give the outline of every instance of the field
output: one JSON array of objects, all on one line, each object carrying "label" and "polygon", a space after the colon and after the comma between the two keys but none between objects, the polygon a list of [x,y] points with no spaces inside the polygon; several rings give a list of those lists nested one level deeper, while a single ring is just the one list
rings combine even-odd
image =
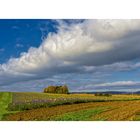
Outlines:
[{"label": "field", "polygon": [[37,93],[12,93],[6,92],[8,93],[0,93],[0,106],[1,104],[0,112],[0,120],[11,121],[30,121],[28,120],[37,121],[113,121],[140,120],[140,95],[129,95],[121,94],[123,95],[101,96],[96,96],[93,94],[59,94]]},{"label": "field", "polygon": [[9,103],[12,102],[12,94],[8,93],[0,93],[0,121],[2,119],[3,115],[10,113],[12,112],[10,111],[7,110],[8,106]]}]

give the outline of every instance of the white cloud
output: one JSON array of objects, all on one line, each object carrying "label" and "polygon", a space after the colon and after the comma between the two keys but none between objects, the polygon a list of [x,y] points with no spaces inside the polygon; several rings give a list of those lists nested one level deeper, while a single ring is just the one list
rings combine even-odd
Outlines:
[{"label": "white cloud", "polygon": [[133,90],[135,91],[140,90],[140,82],[136,81],[116,81],[112,82],[108,82],[96,84],[88,84],[83,87],[82,86],[78,89],[82,91],[83,90],[87,91],[87,90],[91,91],[106,90],[106,91],[109,90],[113,91],[114,90],[123,90],[121,91],[125,90],[123,91]]},{"label": "white cloud", "polygon": [[87,21],[86,23],[86,27],[87,35],[89,32],[92,36],[96,37],[96,39],[104,41],[112,40],[114,41],[115,39],[119,39],[124,36],[131,32],[139,30],[140,24],[140,20],[129,20],[131,19],[127,20],[120,19],[116,20],[112,19],[113,20],[95,20]]},{"label": "white cloud", "polygon": [[[37,49],[32,47],[26,52],[22,53],[19,58],[12,58],[6,63],[0,65],[0,85],[3,84],[25,80],[44,78],[63,73],[68,73],[82,71],[81,68],[86,68],[94,71],[99,66],[105,69],[109,69],[107,65],[111,65],[111,69],[117,65],[122,68],[127,68],[128,64],[122,63],[125,61],[130,61],[137,58],[140,58],[140,20],[87,20],[83,22],[75,24],[75,23],[69,25],[59,21],[59,30],[57,34],[49,34],[48,36]],[[135,67],[139,67],[139,63],[137,63]]]},{"label": "white cloud", "polygon": [[118,86],[129,86],[138,85],[136,84],[140,85],[140,82],[128,81],[116,81],[118,82],[114,82],[110,83],[112,82],[106,83],[104,83],[95,85],[95,88],[97,86],[101,87],[105,87]]}]

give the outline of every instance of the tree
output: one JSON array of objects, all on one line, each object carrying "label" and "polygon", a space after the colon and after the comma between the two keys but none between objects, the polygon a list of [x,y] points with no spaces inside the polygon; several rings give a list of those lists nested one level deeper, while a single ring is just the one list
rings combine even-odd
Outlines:
[{"label": "tree", "polygon": [[56,89],[56,87],[54,86],[49,86],[43,90],[45,91],[43,92],[48,93],[55,93]]},{"label": "tree", "polygon": [[53,93],[64,94],[68,94],[69,92],[67,85],[62,85],[64,86],[48,86],[48,87],[44,89],[44,93]]},{"label": "tree", "polygon": [[64,85],[62,88],[62,92],[68,94],[69,92],[67,85]]}]

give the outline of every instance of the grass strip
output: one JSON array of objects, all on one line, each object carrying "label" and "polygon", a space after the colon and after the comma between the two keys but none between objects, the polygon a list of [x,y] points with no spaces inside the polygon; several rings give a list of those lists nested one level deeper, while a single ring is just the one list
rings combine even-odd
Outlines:
[{"label": "grass strip", "polygon": [[89,109],[77,111],[75,112],[66,113],[64,114],[51,119],[51,120],[58,121],[90,121],[93,116],[103,112],[107,110],[109,108],[107,107],[101,107],[99,108]]},{"label": "grass strip", "polygon": [[9,112],[7,109],[8,108],[8,104],[12,102],[12,95],[10,93],[4,92],[6,93],[1,93],[2,97],[1,95],[0,104],[0,120],[2,120],[3,115]]}]

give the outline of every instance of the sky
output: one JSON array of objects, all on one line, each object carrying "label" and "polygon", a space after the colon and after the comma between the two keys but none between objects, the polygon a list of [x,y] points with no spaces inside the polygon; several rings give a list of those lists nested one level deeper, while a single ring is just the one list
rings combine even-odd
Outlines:
[{"label": "sky", "polygon": [[140,79],[139,81],[140,73],[140,20],[130,19],[126,20],[116,19],[99,19],[67,19],[63,20],[39,19],[6,19],[8,20],[1,19],[0,22],[0,91],[37,91],[41,92],[46,87],[50,85],[58,85],[67,84],[71,92],[72,91],[136,91],[140,90]]}]

